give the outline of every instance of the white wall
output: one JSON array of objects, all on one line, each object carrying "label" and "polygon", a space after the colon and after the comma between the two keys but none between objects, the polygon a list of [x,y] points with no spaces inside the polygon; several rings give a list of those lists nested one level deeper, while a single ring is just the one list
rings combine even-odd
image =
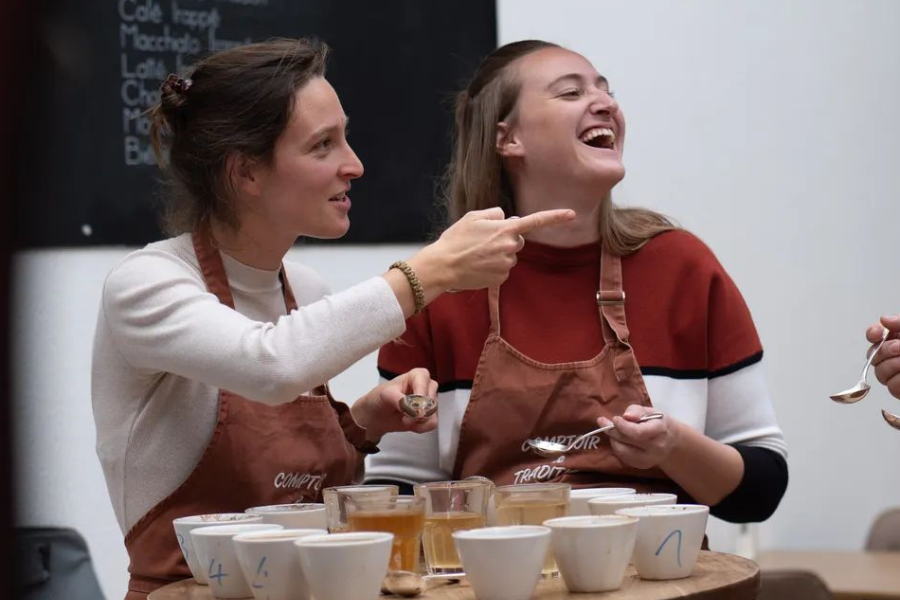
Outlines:
[{"label": "white wall", "polygon": [[[618,201],[646,205],[670,214],[709,243],[744,292],[763,338],[778,417],[790,444],[791,486],[777,514],[759,529],[761,547],[858,549],[876,512],[900,502],[900,479],[893,475],[900,452],[900,434],[882,423],[878,408],[900,409],[879,386],[859,405],[838,406],[826,396],[855,382],[864,358],[863,328],[881,313],[900,311],[898,251],[900,135],[900,43],[891,28],[900,21],[900,3],[887,0],[626,1],[500,0],[500,43],[532,36],[553,40],[585,53],[611,81],[628,120],[627,176],[617,193]],[[126,249],[26,252],[16,257],[13,333],[16,451],[21,524],[55,524],[74,527],[86,536],[105,592],[111,600],[124,595],[127,561],[96,456],[89,393],[90,350],[102,278]],[[413,247],[323,247],[295,248],[293,255],[322,272],[337,290],[382,271],[392,260],[412,254]],[[356,398],[375,381],[374,360],[369,356],[333,382],[337,395]],[[713,546],[727,551],[735,546],[734,530],[717,523],[711,533]]]},{"label": "white wall", "polygon": [[621,202],[645,205],[670,214],[709,243],[744,293],[762,336],[778,416],[790,447],[791,482],[777,514],[759,529],[762,547],[860,549],[872,517],[887,506],[900,504],[900,478],[894,476],[900,451],[900,434],[883,423],[879,408],[900,412],[900,405],[879,386],[859,405],[832,404],[827,395],[854,385],[865,358],[864,328],[881,314],[900,312],[900,256],[898,252],[900,136],[900,41],[895,30],[900,20],[900,3],[892,1],[776,0],[725,2],[714,0],[556,0],[499,0],[500,44],[529,37],[554,41],[583,53],[608,77],[627,118],[626,178],[615,196]]}]

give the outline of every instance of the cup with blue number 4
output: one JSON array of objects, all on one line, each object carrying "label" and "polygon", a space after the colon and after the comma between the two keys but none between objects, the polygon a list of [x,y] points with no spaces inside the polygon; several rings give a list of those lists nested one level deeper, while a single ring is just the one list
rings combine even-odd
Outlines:
[{"label": "cup with blue number 4", "polygon": [[309,598],[308,587],[298,561],[294,541],[312,535],[326,534],[328,530],[322,529],[289,529],[241,533],[233,538],[236,553],[244,576],[256,600],[305,600]]},{"label": "cup with blue number 4", "polygon": [[263,516],[244,513],[211,513],[181,517],[173,520],[173,524],[177,541],[189,568],[196,583],[207,586],[206,568],[200,564],[193,543],[190,533],[194,529],[216,525],[227,525],[263,522]]},{"label": "cup with blue number 4", "polygon": [[233,539],[236,535],[253,531],[282,530],[282,526],[273,524],[255,523],[253,524],[221,525],[194,529],[190,533],[198,559],[204,569],[210,591],[215,598],[225,599],[238,598],[249,598],[253,595],[249,584],[243,574],[235,550]]}]

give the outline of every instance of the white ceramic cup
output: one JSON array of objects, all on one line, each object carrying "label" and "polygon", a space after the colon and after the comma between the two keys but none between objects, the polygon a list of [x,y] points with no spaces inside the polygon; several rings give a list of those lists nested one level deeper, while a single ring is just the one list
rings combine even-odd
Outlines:
[{"label": "white ceramic cup", "polygon": [[234,598],[252,598],[252,592],[244,576],[238,560],[232,538],[238,534],[253,531],[279,530],[284,528],[278,525],[259,523],[224,525],[197,528],[189,532],[201,567],[205,571],[209,587],[214,597],[227,599]]},{"label": "white ceramic cup", "polygon": [[226,525],[239,523],[243,524],[250,523],[261,523],[263,518],[245,513],[217,513],[182,517],[174,519],[173,524],[177,540],[194,579],[198,584],[207,585],[206,571],[199,562],[190,533],[193,529],[215,525]]},{"label": "white ceramic cup", "polygon": [[328,532],[323,528],[317,529],[289,529],[249,532],[236,535],[233,539],[236,553],[244,576],[256,600],[306,600],[310,598],[306,582],[298,561],[294,541],[312,535],[322,535]]},{"label": "white ceramic cup", "polygon": [[605,496],[589,499],[587,503],[589,514],[598,516],[615,514],[620,509],[641,506],[668,504],[673,504],[677,503],[677,495],[669,493],[636,493],[624,495]]},{"label": "white ceramic cup", "polygon": [[633,559],[638,575],[643,579],[659,580],[678,579],[690,576],[693,572],[704,538],[709,511],[709,506],[681,504],[679,505],[654,505],[620,509],[617,514],[639,518],[638,530]]},{"label": "white ceramic cup", "polygon": [[568,516],[586,516],[591,514],[587,504],[590,499],[598,497],[604,497],[624,495],[631,495],[637,491],[633,488],[583,488],[570,490]]},{"label": "white ceramic cup", "polygon": [[283,504],[252,507],[245,511],[250,514],[261,516],[264,523],[272,523],[281,525],[286,528],[297,529],[328,529],[328,524],[325,503],[296,503],[294,504]]},{"label": "white ceramic cup", "polygon": [[349,532],[305,537],[294,542],[299,556],[300,565],[311,596],[317,600],[378,600],[380,593],[382,581],[387,573],[393,545],[393,534],[384,532]]},{"label": "white ceramic cup", "polygon": [[599,592],[615,590],[621,587],[625,571],[634,548],[637,532],[638,518],[618,515],[598,516],[573,516],[551,519],[543,523],[552,530],[551,543],[557,564],[566,586],[572,592]]},{"label": "white ceramic cup", "polygon": [[530,600],[540,578],[549,547],[551,529],[535,525],[514,525],[457,531],[452,534],[463,568],[478,600]]}]

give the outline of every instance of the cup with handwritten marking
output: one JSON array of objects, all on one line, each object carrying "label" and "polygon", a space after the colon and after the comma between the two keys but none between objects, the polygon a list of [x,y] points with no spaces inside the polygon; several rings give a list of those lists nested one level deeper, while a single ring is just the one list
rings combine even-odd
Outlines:
[{"label": "cup with handwritten marking", "polygon": [[462,568],[452,535],[456,531],[485,527],[488,503],[494,486],[490,481],[464,480],[454,481],[430,482],[416,485],[414,489],[416,495],[425,499],[425,521],[422,539],[427,574],[463,574]]},{"label": "cup with handwritten marking", "polygon": [[531,598],[539,580],[550,548],[550,529],[544,526],[518,525],[479,528],[454,532],[453,536],[464,570],[478,600],[527,600]]},{"label": "cup with handwritten marking", "polygon": [[309,600],[310,596],[302,570],[299,566],[294,541],[312,535],[323,535],[328,532],[323,528],[318,529],[289,529],[249,532],[236,535],[233,539],[236,553],[244,576],[256,600]]},{"label": "cup with handwritten marking", "polygon": [[665,580],[689,577],[693,572],[704,539],[709,512],[709,506],[692,504],[673,504],[671,505],[654,505],[620,509],[616,514],[639,518],[637,537],[633,556],[635,567],[640,578],[654,580]]},{"label": "cup with handwritten marking", "polygon": [[[541,525],[548,519],[567,516],[569,507],[569,497],[571,485],[563,483],[534,483],[530,484],[516,484],[497,487],[494,492],[497,526],[522,525]],[[543,577],[557,577],[559,573],[552,551],[548,550],[543,572]]]},{"label": "cup with handwritten marking", "polygon": [[261,516],[264,523],[274,523],[290,529],[327,529],[328,526],[325,503],[293,503],[253,507],[246,510],[247,513]]},{"label": "cup with handwritten marking", "polygon": [[263,523],[262,517],[245,513],[214,513],[181,517],[173,520],[173,525],[178,543],[194,579],[198,584],[207,585],[206,571],[198,559],[190,533],[193,529],[217,525]]},{"label": "cup with handwritten marking", "polygon": [[588,507],[588,501],[594,498],[627,495],[633,494],[637,491],[633,488],[613,487],[600,487],[596,488],[586,488],[574,489],[570,491],[569,512],[569,516],[586,516],[591,514]]},{"label": "cup with handwritten marking", "polygon": [[280,525],[260,523],[224,525],[197,528],[190,532],[198,558],[206,573],[209,588],[214,597],[223,599],[240,598],[249,598],[253,596],[249,584],[245,578],[235,551],[233,539],[238,534],[257,531],[279,530],[283,529]]},{"label": "cup with handwritten marking", "polygon": [[350,531],[347,519],[346,501],[350,498],[365,498],[382,500],[397,497],[399,493],[399,486],[390,484],[383,485],[353,485],[328,487],[323,490],[323,498],[326,509],[327,524],[329,532],[338,533]]},{"label": "cup with handwritten marking", "polygon": [[312,597],[316,600],[378,600],[382,582],[387,573],[392,551],[393,534],[382,532],[351,532],[304,537],[294,542],[302,571]]},{"label": "cup with handwritten marking", "polygon": [[621,587],[625,571],[634,548],[637,532],[638,518],[618,515],[598,516],[572,516],[547,520],[543,524],[551,529],[551,546],[566,587],[573,592],[599,592],[615,590]]}]

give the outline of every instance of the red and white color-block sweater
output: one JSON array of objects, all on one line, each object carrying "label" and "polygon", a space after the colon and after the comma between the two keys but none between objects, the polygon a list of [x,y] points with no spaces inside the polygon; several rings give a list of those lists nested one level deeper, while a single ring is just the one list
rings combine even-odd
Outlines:
[{"label": "red and white color-block sweater", "polygon": [[[761,520],[769,516],[783,494],[787,481],[786,444],[776,421],[764,376],[762,347],[752,317],[737,287],[707,246],[692,234],[677,229],[657,236],[638,251],[622,259],[627,323],[633,348],[654,407],[718,441],[735,446],[745,458],[745,476],[740,488],[720,505],[719,516],[733,521]],[[439,427],[430,434],[389,433],[380,444],[381,452],[369,457],[366,480],[389,480],[406,483],[450,478],[456,454],[459,429],[469,398],[478,360],[489,331],[489,316],[486,290],[445,294],[408,322],[403,338],[383,346],[377,363],[382,378],[390,378],[416,367],[427,367],[439,385]],[[518,256],[518,262],[500,291],[501,330],[505,339],[525,355],[545,363],[587,360],[597,355],[604,345],[595,297],[599,280],[600,248],[595,244],[571,248],[559,248],[528,242]]]}]

